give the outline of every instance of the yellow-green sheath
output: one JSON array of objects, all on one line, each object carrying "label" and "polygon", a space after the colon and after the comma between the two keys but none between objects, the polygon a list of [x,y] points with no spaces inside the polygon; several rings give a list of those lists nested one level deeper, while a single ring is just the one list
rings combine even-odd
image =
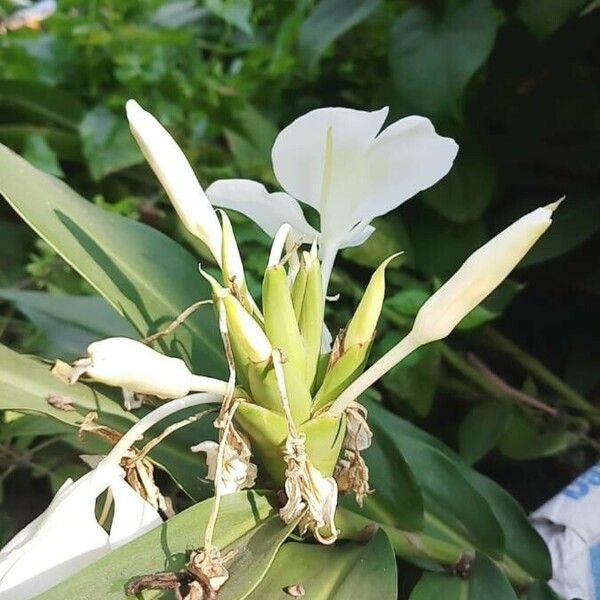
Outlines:
[{"label": "yellow-green sheath", "polygon": [[265,330],[267,336],[273,347],[280,349],[284,356],[287,365],[294,369],[300,378],[304,378],[306,367],[303,342],[297,322],[285,269],[282,265],[267,267],[263,281],[263,294],[262,298]]}]

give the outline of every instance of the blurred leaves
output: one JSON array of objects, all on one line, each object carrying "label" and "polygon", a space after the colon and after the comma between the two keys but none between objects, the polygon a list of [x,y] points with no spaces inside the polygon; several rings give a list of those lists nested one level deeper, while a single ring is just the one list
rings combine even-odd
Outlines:
[{"label": "blurred leaves", "polygon": [[312,70],[327,47],[337,38],[372,14],[380,4],[380,0],[320,0],[314,9],[302,25],[300,29],[298,41],[300,57],[304,65]]},{"label": "blurred leaves", "polygon": [[410,7],[393,25],[390,52],[390,66],[397,91],[409,108],[423,111],[427,114],[448,116],[462,120],[462,97],[465,88],[475,73],[485,62],[493,47],[497,31],[503,19],[501,13],[495,8],[490,0],[459,0],[455,2],[443,2],[431,8],[421,5]]},{"label": "blurred leaves", "polygon": [[130,132],[124,116],[119,118],[103,106],[97,106],[86,113],[79,127],[82,141],[83,152],[94,180],[98,181],[107,175],[143,161],[143,158]]}]

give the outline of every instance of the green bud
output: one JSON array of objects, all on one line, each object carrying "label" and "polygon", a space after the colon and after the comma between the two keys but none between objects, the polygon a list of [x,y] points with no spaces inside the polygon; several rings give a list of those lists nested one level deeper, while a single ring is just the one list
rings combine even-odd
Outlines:
[{"label": "green bud", "polygon": [[235,414],[235,421],[250,438],[252,447],[258,458],[277,486],[283,486],[285,479],[285,472],[286,466],[282,457],[282,452],[288,432],[287,423],[283,416],[257,405],[245,402],[240,404]]},{"label": "green bud", "polygon": [[384,261],[380,265],[373,274],[356,311],[346,329],[343,345],[345,351],[357,344],[370,344],[373,337],[382,308],[385,295],[385,270],[390,261],[397,257],[400,254],[394,254]]},{"label": "green bud", "polygon": [[307,271],[305,291],[300,314],[299,323],[300,332],[304,343],[306,372],[306,380],[310,386],[314,379],[321,350],[321,342],[324,313],[324,300],[320,262],[316,256],[316,252],[312,251],[303,253],[302,261],[303,267]]},{"label": "green bud", "polygon": [[300,267],[292,285],[291,292],[292,301],[296,318],[299,321],[306,288],[307,278],[307,270],[304,261],[301,261]]},{"label": "green bud", "polygon": [[[269,361],[266,366],[258,365],[251,366],[248,371],[250,392],[256,403],[276,413],[283,415],[283,407],[272,362]],[[282,367],[284,375],[287,397],[290,410],[294,422],[299,425],[309,419],[312,400],[309,389],[304,381],[289,363],[284,363]]]},{"label": "green bud", "polygon": [[[256,453],[261,466],[265,468],[276,485],[283,486],[285,482],[285,474],[286,466],[283,460],[283,451],[288,433],[287,424],[284,417],[257,405],[249,403],[241,403],[238,408],[235,415],[235,420],[242,430],[250,437],[253,449]],[[312,464],[326,477],[332,475],[340,452],[345,433],[346,424],[344,416],[338,417],[332,417],[328,415],[322,415],[303,424],[299,429],[299,433],[304,433],[307,455]]]},{"label": "green bud", "polygon": [[252,312],[247,286],[245,281],[245,277],[243,265],[230,220],[224,211],[219,211],[222,221],[222,272],[225,284],[239,299],[244,307],[250,312]]},{"label": "green bud", "polygon": [[362,372],[366,363],[371,346],[371,344],[356,344],[348,349],[332,363],[331,360],[321,386],[315,396],[313,401],[312,412],[313,414],[333,402]]},{"label": "green bud", "polygon": [[259,324],[235,297],[227,290],[223,290],[218,296],[225,309],[229,335],[232,342],[239,350],[243,358],[243,363],[251,363],[259,365],[271,359],[272,347],[266,335]]},{"label": "green bud", "polygon": [[331,416],[323,414],[308,421],[299,428],[299,432],[306,434],[305,442],[307,454],[313,466],[317,468],[324,477],[333,475],[345,435],[346,425],[346,420],[344,415],[338,416]]},{"label": "green bud", "polygon": [[296,371],[299,379],[304,379],[306,364],[304,352],[304,344],[299,329],[294,310],[285,268],[281,264],[267,267],[263,281],[263,293],[262,297],[265,328],[266,334],[273,346],[281,350],[286,360],[286,365]]}]

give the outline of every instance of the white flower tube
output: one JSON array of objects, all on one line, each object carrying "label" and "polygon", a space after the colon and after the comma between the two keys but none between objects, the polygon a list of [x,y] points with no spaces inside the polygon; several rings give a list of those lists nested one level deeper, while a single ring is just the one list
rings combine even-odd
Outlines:
[{"label": "white flower tube", "polygon": [[115,337],[94,342],[87,347],[88,357],[75,362],[75,371],[79,374],[84,373],[95,380],[109,385],[121,387],[132,392],[151,395],[165,399],[185,396],[191,391],[201,391],[222,394],[226,392],[226,382],[216,379],[192,374],[181,359],[166,356],[135,340],[123,337]]},{"label": "white flower tube", "polygon": [[221,264],[221,227],[213,208],[205,194],[191,166],[180,148],[168,132],[153,115],[146,111],[134,100],[129,100],[126,105],[126,111],[132,133],[145,157],[164,188],[185,227],[194,235],[205,243],[218,263]]},{"label": "white flower tube", "polygon": [[[148,531],[163,522],[154,508],[137,494],[123,479],[124,471],[113,463],[103,461],[93,470],[75,482],[67,480],[59,490],[49,506],[42,514],[19,533],[0,551],[0,600],[26,600],[36,596],[102,556],[111,550]],[[110,532],[105,531],[95,518],[96,497],[108,489],[112,492],[114,503],[114,514]]]},{"label": "white flower tube", "polygon": [[366,371],[340,395],[327,412],[333,414],[341,414],[350,402],[419,346],[446,337],[462,319],[493,291],[498,287],[552,223],[552,214],[561,201],[529,212],[493,238],[470,256],[454,275],[426,301],[417,314],[411,332]]},{"label": "white flower tube", "polygon": [[[47,509],[13,538],[0,552],[0,600],[29,600],[62,581],[115,548],[139,536],[160,524],[162,520],[153,507],[143,499],[123,480],[124,472],[119,465],[126,452],[147,431],[163,419],[177,412],[197,406],[222,402],[220,396],[201,393],[174,400],[163,405],[148,414],[129,429],[96,468],[75,482],[67,480],[59,490]],[[95,514],[96,498],[108,488],[112,492],[114,504],[114,513],[109,533],[97,522]]]}]

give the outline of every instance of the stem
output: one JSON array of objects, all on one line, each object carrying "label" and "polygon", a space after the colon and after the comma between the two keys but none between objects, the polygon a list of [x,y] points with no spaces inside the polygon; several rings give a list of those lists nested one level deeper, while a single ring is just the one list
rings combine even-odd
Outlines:
[{"label": "stem", "polygon": [[517,389],[510,385],[501,378],[476,356],[471,353],[467,356],[470,363],[497,387],[501,391],[503,391],[505,395],[551,416],[556,417],[559,411],[536,398]]},{"label": "stem", "polygon": [[570,407],[580,410],[584,413],[594,415],[596,419],[600,419],[600,414],[598,409],[582,396],[549,370],[542,362],[522,349],[513,342],[491,327],[485,329],[484,338],[492,348],[510,357],[518,364],[528,372],[544,383],[560,395]]},{"label": "stem", "polygon": [[327,295],[328,287],[333,267],[338,251],[338,246],[333,244],[328,244],[326,243],[320,248],[321,260],[322,281],[323,292],[325,296]]},{"label": "stem", "polygon": [[416,335],[412,331],[353,382],[337,399],[328,410],[327,413],[333,416],[337,416],[343,413],[350,402],[355,399],[364,391],[411,353],[422,344]]},{"label": "stem", "polygon": [[117,443],[106,457],[103,462],[119,464],[127,451],[145,432],[161,420],[175,413],[188,408],[204,404],[217,403],[221,402],[220,396],[215,394],[202,393],[198,393],[170,401],[149,413],[129,429]]}]

